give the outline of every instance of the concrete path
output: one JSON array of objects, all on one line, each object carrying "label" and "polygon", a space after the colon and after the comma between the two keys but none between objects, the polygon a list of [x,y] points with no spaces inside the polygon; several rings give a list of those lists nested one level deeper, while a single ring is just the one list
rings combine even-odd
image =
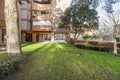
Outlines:
[{"label": "concrete path", "polygon": [[5,48],[1,48],[0,51],[0,55],[2,53],[6,53],[6,49]]}]

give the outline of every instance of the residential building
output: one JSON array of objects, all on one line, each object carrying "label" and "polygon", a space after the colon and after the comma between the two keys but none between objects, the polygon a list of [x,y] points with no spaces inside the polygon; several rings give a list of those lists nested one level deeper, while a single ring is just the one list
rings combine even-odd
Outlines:
[{"label": "residential building", "polygon": [[[61,22],[61,19],[60,18],[64,13],[57,4],[56,0],[25,0],[27,1],[22,1],[21,4],[17,3],[18,5],[18,13],[19,23],[18,21],[19,25],[20,35],[21,42],[36,42],[49,41],[53,42],[58,40],[62,40],[67,41],[69,37],[68,36],[68,30],[64,29],[65,28],[60,28],[58,27],[60,22]],[[3,6],[4,0],[0,0],[0,26],[4,26],[4,27],[0,27],[0,42],[4,41],[5,36],[5,26],[4,9],[4,4]],[[2,38],[1,36],[2,34]]]},{"label": "residential building", "polygon": [[[54,42],[56,40],[67,40],[68,36],[67,37],[68,33],[68,30],[62,28],[58,28],[60,21],[61,23],[60,15],[61,17],[63,13],[61,9],[60,11],[60,8],[56,7],[56,0],[45,0],[47,1],[39,0],[32,0],[28,3],[26,3],[21,6],[25,6],[27,7],[22,7],[21,12],[22,15],[21,16],[22,20],[21,18],[21,38],[22,42],[26,42],[30,41],[35,42],[47,41],[51,41]],[[25,5],[27,4],[28,6]],[[24,17],[27,16],[26,18]]]}]

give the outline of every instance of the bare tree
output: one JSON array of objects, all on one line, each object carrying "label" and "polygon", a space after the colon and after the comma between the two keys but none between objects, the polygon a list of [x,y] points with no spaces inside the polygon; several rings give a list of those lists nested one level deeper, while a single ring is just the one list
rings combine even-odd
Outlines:
[{"label": "bare tree", "polygon": [[[102,29],[101,29],[103,33],[101,34],[105,35],[109,35],[110,33],[110,35],[112,39],[112,36],[115,41],[117,36],[118,36],[117,31],[118,33],[117,29],[117,25],[119,25],[120,23],[120,15],[119,11],[115,12],[109,13],[104,13],[102,17],[101,15],[100,24],[102,27]],[[112,35],[111,36],[111,34],[112,34]]]},{"label": "bare tree", "polygon": [[[109,40],[109,38],[113,39],[114,40],[114,48],[115,50],[114,50],[114,53],[117,53],[117,42],[116,39],[118,34],[117,34],[117,25],[119,25],[120,24],[120,14],[119,11],[113,12],[112,13],[104,13],[104,16],[102,16],[101,20],[100,20],[100,23],[103,29],[101,29],[103,32],[102,34],[104,33],[104,35],[106,35],[104,38],[106,38],[107,37],[107,40]],[[104,31],[103,30],[104,30]]]}]

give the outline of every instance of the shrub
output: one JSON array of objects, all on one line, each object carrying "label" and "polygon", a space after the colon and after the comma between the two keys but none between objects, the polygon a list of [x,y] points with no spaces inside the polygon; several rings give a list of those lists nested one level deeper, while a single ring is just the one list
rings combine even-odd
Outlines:
[{"label": "shrub", "polygon": [[12,73],[19,70],[20,68],[21,63],[22,63],[25,58],[25,56],[16,56],[12,57],[0,62],[0,80],[5,78],[6,77],[7,77]]},{"label": "shrub", "polygon": [[100,46],[87,44],[79,44],[75,45],[75,46],[82,49],[88,49],[98,51],[108,52],[112,52],[112,48],[108,46]]},{"label": "shrub", "polygon": [[120,42],[120,38],[118,37],[116,38],[117,42]]},{"label": "shrub", "polygon": [[87,35],[82,36],[83,39],[87,39],[92,37],[88,35]]},{"label": "shrub", "polygon": [[120,41],[118,44],[117,42],[117,47],[120,48]]}]

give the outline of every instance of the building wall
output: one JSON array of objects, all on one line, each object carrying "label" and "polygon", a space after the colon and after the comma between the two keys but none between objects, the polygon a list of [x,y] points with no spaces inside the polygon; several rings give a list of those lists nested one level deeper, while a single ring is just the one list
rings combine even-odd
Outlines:
[{"label": "building wall", "polygon": [[5,18],[4,11],[4,0],[0,0],[0,27],[4,27],[5,25],[5,21],[4,23]]},{"label": "building wall", "polygon": [[0,0],[0,45],[3,44],[4,40],[3,42],[5,33],[4,31],[6,31],[4,29],[5,25],[5,21],[4,8],[4,0]]},{"label": "building wall", "polygon": [[[68,30],[60,28],[58,28],[59,24],[60,22],[61,24],[61,19],[59,18],[63,15],[63,11],[59,8],[55,6],[57,6],[56,0],[51,0],[51,4],[45,4],[37,2],[37,3],[32,0],[32,19],[33,23],[32,27],[32,31],[36,33],[33,34],[33,38],[34,42],[36,42],[34,38],[38,38],[36,37],[38,32],[40,35],[43,35],[43,41],[45,40],[44,36],[47,35],[51,35],[51,41],[53,41],[58,37],[60,37],[60,35],[63,35],[63,37],[65,41],[67,37],[66,37],[68,33]],[[43,33],[44,30],[44,35]],[[61,37],[62,39],[62,36]]]},{"label": "building wall", "polygon": [[[50,0],[52,1],[51,4],[40,4],[34,3],[34,0],[29,0],[30,2],[28,3],[24,1],[22,5],[18,4],[18,8],[19,24],[20,36],[21,42],[25,42],[29,41],[36,42],[40,42],[45,40],[45,36],[48,35],[48,38],[50,34],[51,38],[51,41],[53,37],[53,41],[54,40],[57,34],[62,35],[63,35],[65,39],[66,38],[65,36],[67,35],[68,31],[64,29],[64,30],[59,28],[59,29],[57,28],[59,23],[61,22],[60,16],[63,14],[62,10],[59,9],[61,8],[57,8],[56,5],[56,0]],[[5,22],[4,19],[5,21],[4,10],[4,0],[0,0],[0,25],[5,26]],[[2,35],[4,30],[2,29],[4,28],[0,29],[0,44],[1,42],[2,41],[4,36]],[[45,12],[46,10],[51,14],[44,14],[44,10]],[[34,13],[34,12],[38,11],[36,16]],[[33,23],[36,24],[42,24],[40,25],[33,25]],[[4,25],[1,24],[1,20],[4,24]],[[34,21],[39,21],[37,22],[36,22]],[[40,21],[42,22],[38,22]],[[45,25],[46,24],[48,25]]]},{"label": "building wall", "polygon": [[4,9],[4,0],[0,0],[0,20],[4,21],[5,20]]}]

